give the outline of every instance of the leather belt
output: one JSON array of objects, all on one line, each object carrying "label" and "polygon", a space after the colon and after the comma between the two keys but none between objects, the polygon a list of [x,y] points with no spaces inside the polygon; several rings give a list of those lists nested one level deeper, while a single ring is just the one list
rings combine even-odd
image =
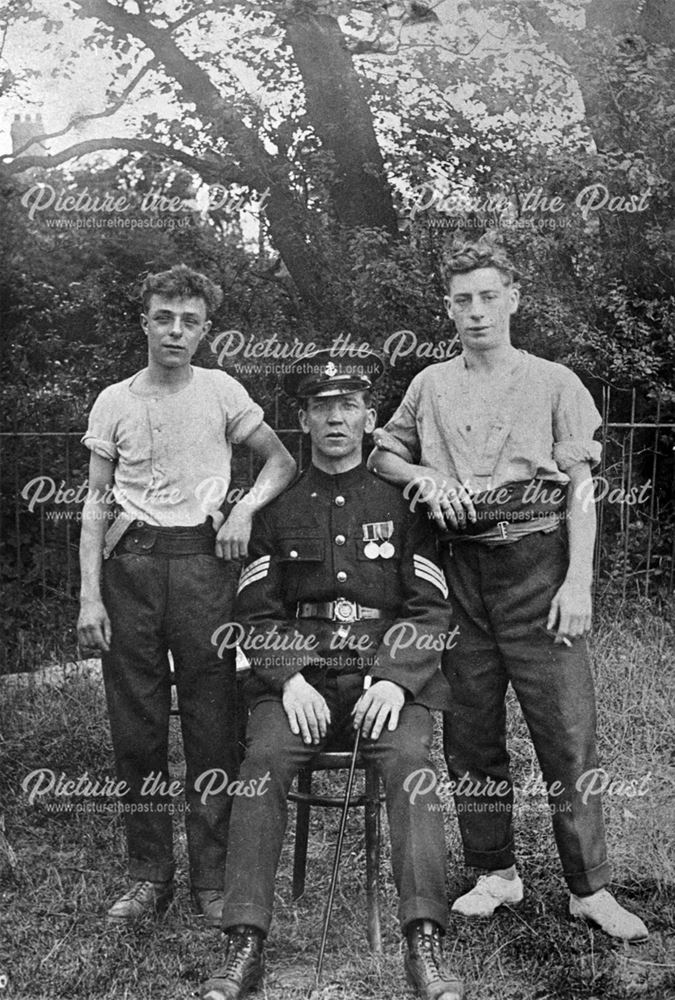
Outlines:
[{"label": "leather belt", "polygon": [[345,623],[351,623],[366,619],[382,619],[386,614],[380,609],[365,607],[344,598],[340,598],[334,601],[320,603],[298,602],[296,617],[301,618],[316,618]]},{"label": "leather belt", "polygon": [[[486,537],[489,533],[493,540],[502,541],[513,540],[515,536],[505,537],[501,524],[535,524],[554,515],[564,516],[567,489],[563,485],[534,479],[528,482],[512,482],[503,484],[489,491],[473,494],[472,501],[476,517],[476,522],[468,521],[460,533],[450,529],[440,532],[443,541],[476,536]],[[542,530],[541,527],[533,527],[523,532]]]},{"label": "leather belt", "polygon": [[215,533],[210,522],[195,526],[167,527],[151,526],[142,521],[133,521],[113,549],[112,557],[124,553],[159,556],[177,556],[201,554],[215,555]]},{"label": "leather belt", "polygon": [[498,522],[494,527],[478,535],[468,535],[458,532],[445,536],[450,543],[461,542],[469,542],[484,543],[493,545],[514,542],[527,535],[538,532],[553,532],[561,522],[562,518],[555,513],[530,520],[509,522],[503,521]]}]

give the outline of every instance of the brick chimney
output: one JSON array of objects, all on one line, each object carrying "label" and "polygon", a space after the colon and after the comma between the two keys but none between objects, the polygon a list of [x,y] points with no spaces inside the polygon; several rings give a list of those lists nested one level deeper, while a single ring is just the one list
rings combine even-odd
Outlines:
[{"label": "brick chimney", "polygon": [[32,119],[30,114],[26,114],[25,119],[19,114],[15,114],[11,127],[12,150],[15,154],[20,151],[19,156],[35,155],[39,156],[48,154],[48,150],[43,142],[32,142],[29,146],[25,145],[36,136],[42,135],[45,131],[42,115],[39,111]]}]

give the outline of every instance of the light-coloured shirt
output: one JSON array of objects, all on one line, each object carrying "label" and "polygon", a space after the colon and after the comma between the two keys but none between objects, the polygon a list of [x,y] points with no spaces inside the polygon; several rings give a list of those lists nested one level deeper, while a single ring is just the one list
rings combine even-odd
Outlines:
[{"label": "light-coloured shirt", "polygon": [[263,423],[263,411],[236,380],[222,371],[191,367],[191,380],[176,393],[164,396],[137,395],[133,387],[138,374],[104,389],[95,401],[82,442],[98,455],[115,462],[113,494],[116,504],[130,516],[155,526],[192,526],[203,522],[208,512],[218,507],[226,496],[230,481],[232,445],[244,440]]},{"label": "light-coloured shirt", "polygon": [[436,469],[475,491],[493,489],[508,482],[520,482],[538,478],[559,483],[568,483],[567,469],[580,462],[599,463],[602,445],[592,438],[602,420],[588,391],[577,376],[565,366],[519,351],[520,357],[511,372],[497,380],[494,397],[484,400],[484,414],[476,414],[476,399],[463,356],[427,367],[413,379],[400,405],[378,439],[378,446],[399,455],[409,462]]}]

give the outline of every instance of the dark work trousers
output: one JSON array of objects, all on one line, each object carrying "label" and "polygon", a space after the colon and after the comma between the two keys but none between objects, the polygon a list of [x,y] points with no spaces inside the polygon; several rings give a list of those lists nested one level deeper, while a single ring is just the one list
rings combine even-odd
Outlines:
[{"label": "dark work trousers", "polygon": [[[453,708],[445,715],[444,738],[446,760],[451,778],[457,781],[467,776],[455,799],[467,865],[488,870],[502,869],[515,863],[512,818],[513,793],[506,742],[505,694],[511,682],[528,726],[547,790],[553,828],[565,878],[573,894],[591,894],[609,881],[601,801],[598,795],[583,796],[584,783],[580,776],[597,767],[595,697],[586,641],[577,638],[570,647],[558,644],[544,631],[552,599],[564,579],[568,565],[566,531],[561,526],[552,533],[536,532],[516,542],[492,547],[470,540],[442,546],[442,563],[450,590],[451,626],[460,628],[455,647],[444,653],[443,668],[452,690]],[[506,782],[500,791],[495,789],[498,782]]]},{"label": "dark work trousers", "polygon": [[[111,652],[103,656],[103,671],[118,778],[128,783],[129,792],[123,801],[131,878],[155,881],[171,880],[174,872],[171,806],[177,799],[158,788],[151,795],[148,781],[142,795],[143,782],[153,773],[169,786],[168,737],[171,693],[168,649],[173,656],[186,766],[185,792],[187,841],[192,888],[222,888],[231,800],[225,791],[204,797],[205,783],[198,792],[193,785],[199,776],[212,769],[222,769],[231,781],[237,772],[236,689],[234,652],[225,652],[222,660],[210,639],[217,627],[230,620],[238,567],[206,554],[173,556],[121,553],[104,562],[103,599],[112,624]],[[209,787],[226,784],[218,771]]]},{"label": "dark work trousers", "polygon": [[[261,788],[262,794],[234,800],[225,879],[224,929],[239,924],[253,925],[267,934],[271,921],[275,879],[287,822],[287,795],[295,774],[325,745],[307,745],[291,731],[280,697],[273,695],[254,704],[249,720],[247,750],[239,778],[253,789],[269,774]],[[419,771],[432,775],[429,755],[432,737],[432,719],[428,708],[408,704],[402,709],[396,731],[384,730],[377,740],[361,739],[360,747],[365,757],[371,757],[384,784],[391,837],[392,868],[399,895],[399,916],[402,928],[415,919],[432,919],[445,929],[447,918],[444,832],[440,805],[434,792],[416,798],[408,792]],[[338,744],[342,750],[353,742],[350,713],[362,690],[361,675],[346,675],[318,685],[332,713],[328,749],[334,748],[337,732],[345,736]]]}]

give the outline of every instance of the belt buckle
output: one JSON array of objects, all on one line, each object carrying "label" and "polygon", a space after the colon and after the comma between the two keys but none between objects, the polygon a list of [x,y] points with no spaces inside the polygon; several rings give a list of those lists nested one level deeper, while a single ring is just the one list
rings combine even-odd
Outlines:
[{"label": "belt buckle", "polygon": [[500,538],[502,540],[507,540],[508,536],[508,532],[509,522],[505,521],[499,521],[496,526],[499,532]]},{"label": "belt buckle", "polygon": [[357,621],[357,609],[356,602],[350,601],[344,598],[339,598],[334,604],[333,617],[335,621],[346,623],[351,623]]}]

